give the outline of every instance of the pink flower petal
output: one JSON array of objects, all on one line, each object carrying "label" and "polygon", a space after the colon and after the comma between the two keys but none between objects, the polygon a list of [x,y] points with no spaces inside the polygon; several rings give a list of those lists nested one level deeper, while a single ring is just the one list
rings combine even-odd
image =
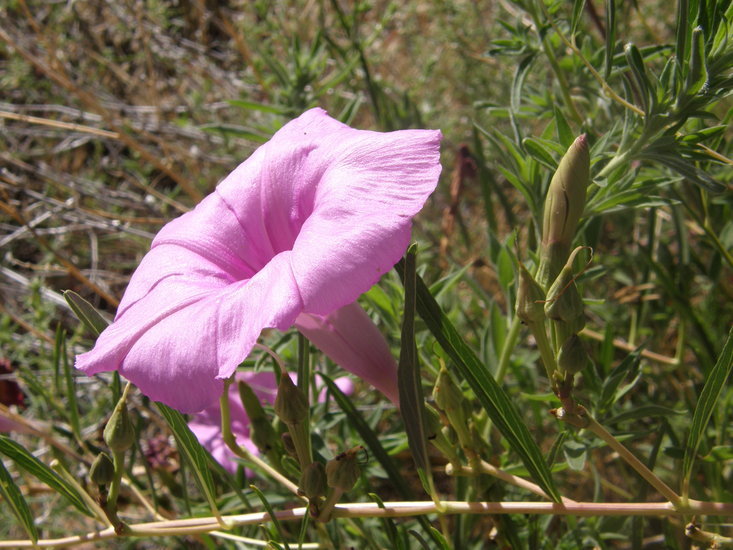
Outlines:
[{"label": "pink flower petal", "polygon": [[[116,370],[139,387],[142,392],[183,412],[198,412],[218,399],[223,382],[249,354],[263,328],[289,329],[300,315],[326,316],[351,303],[399,260],[409,242],[411,220],[436,186],[439,173],[439,131],[417,130],[382,133],[355,130],[331,118],[323,110],[313,109],[287,124],[234,171],[192,211],[167,224],[154,239],[151,248],[132,277],[113,324],[100,335],[93,350],[77,357],[76,366],[89,374]],[[381,362],[374,365],[375,374],[362,362],[348,368],[394,393],[383,377],[395,375]]]},{"label": "pink flower petal", "polygon": [[375,387],[396,404],[399,400],[397,381],[397,365],[385,339],[360,305],[355,302],[335,311],[327,316],[303,313],[296,318],[295,326],[317,347],[335,362]]},{"label": "pink flower petal", "polygon": [[[189,427],[203,446],[211,453],[213,457],[229,471],[234,472],[237,466],[236,455],[227,447],[222,438],[221,423],[221,411],[218,401],[193,417],[189,423]],[[257,453],[257,449],[250,437],[249,420],[239,397],[237,384],[231,384],[229,391],[230,412],[232,431],[238,444],[247,448],[250,452]],[[276,395],[277,386],[274,373],[270,372],[253,373],[249,372],[238,372],[236,378],[250,385],[257,396],[264,403],[273,403]]]}]

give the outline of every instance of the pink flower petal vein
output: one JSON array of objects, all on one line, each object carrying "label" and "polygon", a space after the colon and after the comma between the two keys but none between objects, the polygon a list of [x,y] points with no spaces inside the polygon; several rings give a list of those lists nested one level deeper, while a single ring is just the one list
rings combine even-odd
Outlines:
[{"label": "pink flower petal vein", "polygon": [[[329,356],[329,343],[339,339],[324,334],[322,346],[312,319],[322,319],[323,331],[351,334],[355,332],[327,320],[352,303],[398,261],[409,243],[412,217],[417,214],[436,186],[441,169],[439,162],[439,130],[407,130],[385,133],[355,130],[331,118],[321,109],[311,109],[282,128],[217,186],[196,208],[163,226],[131,279],[113,323],[101,334],[92,350],[77,357],[76,367],[89,374],[117,370],[150,397],[184,412],[198,412],[217,400],[223,390],[223,382],[248,355],[264,328],[289,329],[300,318],[314,343]],[[371,367],[355,355],[375,347],[382,355],[390,353],[384,340],[375,343],[373,329],[368,330],[370,341],[350,342],[351,361],[341,341],[333,359],[395,400],[396,372],[393,360],[384,356]],[[365,316],[350,314],[341,316],[361,324]]]}]

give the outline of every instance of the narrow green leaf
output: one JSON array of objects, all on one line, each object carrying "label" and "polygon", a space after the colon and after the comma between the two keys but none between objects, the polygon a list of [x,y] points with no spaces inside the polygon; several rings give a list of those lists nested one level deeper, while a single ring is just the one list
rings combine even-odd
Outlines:
[{"label": "narrow green leaf", "polygon": [[[409,500],[413,498],[412,492],[405,480],[404,476],[381,444],[377,436],[358,411],[348,396],[346,396],[330,378],[322,373],[317,373],[326,385],[339,406],[349,419],[349,424],[355,428],[370,451],[370,456],[374,456],[386,472],[390,481],[402,498]],[[424,516],[420,516],[418,520],[423,528],[432,535],[429,521]]]},{"label": "narrow green leaf", "polygon": [[271,105],[243,100],[226,100],[230,105],[246,109],[285,116],[288,114],[288,109],[285,107],[277,105]]},{"label": "narrow green leaf", "polygon": [[[384,528],[392,548],[399,548],[400,543],[397,528],[393,519],[388,517],[384,517],[381,522]],[[384,503],[378,495],[374,493],[368,493],[367,496],[381,508],[384,509],[385,507]]]},{"label": "narrow green leaf", "polygon": [[607,411],[617,398],[617,391],[622,381],[628,376],[637,372],[640,364],[641,356],[641,345],[624,358],[622,362],[613,369],[604,382],[598,402],[598,410],[602,412]]},{"label": "narrow green leaf", "polygon": [[551,154],[544,145],[543,145],[537,140],[533,138],[525,138],[522,143],[527,153],[547,168],[553,171],[557,169],[557,163]]},{"label": "narrow green leaf", "polygon": [[83,442],[76,392],[76,388],[71,366],[70,366],[67,353],[65,332],[62,330],[61,335],[59,352],[63,369],[66,389],[67,409],[69,417],[69,421],[74,435],[78,442]]},{"label": "narrow green leaf", "polygon": [[519,109],[521,102],[523,83],[535,58],[536,54],[532,53],[523,58],[518,65],[514,77],[511,90],[511,107],[513,112],[516,113]]},{"label": "narrow green leaf", "polygon": [[407,532],[415,538],[419,543],[421,548],[425,550],[431,550],[431,548],[428,544],[427,541],[416,531],[411,529],[407,531]]},{"label": "narrow green leaf", "polygon": [[206,124],[199,127],[202,130],[210,133],[218,133],[224,136],[230,136],[244,139],[258,143],[264,143],[269,140],[271,136],[265,134],[257,130],[242,126],[231,124]]},{"label": "narrow green leaf", "polygon": [[[440,345],[452,359],[495,425],[506,439],[510,446],[519,456],[536,483],[554,500],[559,502],[560,496],[554,485],[550,471],[538,446],[508,395],[495,381],[488,370],[479,360],[474,352],[465,342],[430,293],[422,279],[418,275],[416,283],[417,310]],[[404,260],[395,266],[400,274],[404,273]]]},{"label": "narrow green leaf", "polygon": [[625,48],[624,51],[626,57],[627,63],[631,70],[635,81],[639,89],[639,94],[642,101],[645,114],[649,115],[653,110],[653,101],[656,97],[653,87],[646,70],[642,56],[637,47],[632,43],[628,43]]},{"label": "narrow green leaf", "polygon": [[571,146],[575,138],[575,136],[566,118],[559,107],[555,106],[553,108],[556,129],[559,143],[562,147],[563,151],[560,153],[562,154]]},{"label": "narrow green leaf", "polygon": [[[274,510],[261,490],[254,485],[250,485],[250,489],[254,491],[262,503],[269,515],[275,530],[281,540],[275,542],[282,542],[285,549],[289,550],[290,548],[286,541],[283,529],[276,515]],[[267,541],[271,543],[274,541]]]},{"label": "narrow green leaf", "polygon": [[570,35],[573,36],[575,35],[579,21],[580,21],[583,8],[585,4],[585,0],[574,0],[573,5],[570,29],[571,27]]},{"label": "narrow green leaf", "polygon": [[404,279],[405,295],[403,322],[401,336],[401,348],[398,366],[398,387],[400,402],[400,411],[405,427],[409,446],[421,481],[426,492],[432,496],[435,492],[433,486],[424,427],[423,411],[425,405],[421,382],[419,362],[414,334],[415,310],[415,299],[416,257],[417,247],[413,244],[408,248],[405,259]]},{"label": "narrow green leaf", "polygon": [[76,293],[70,290],[65,290],[63,295],[68,304],[79,320],[93,332],[97,337],[108,326],[108,322],[97,312],[93,305]]},{"label": "narrow green leaf", "polygon": [[349,424],[354,427],[370,451],[370,456],[374,456],[384,469],[395,488],[405,498],[412,498],[410,490],[402,474],[379,441],[377,436],[367,423],[351,401],[329,377],[319,372],[318,374],[324,382],[337,403],[349,420]]},{"label": "narrow green leaf", "polygon": [[689,0],[677,0],[677,15],[676,20],[677,24],[676,31],[675,55],[681,67],[686,67],[685,63],[686,59],[688,39],[691,31],[690,19]]},{"label": "narrow green leaf", "polygon": [[83,513],[91,517],[97,517],[89,509],[86,504],[83,497],[79,494],[76,488],[68,483],[49,467],[35,457],[27,450],[19,444],[13,441],[6,436],[0,434],[0,452],[12,460],[16,465],[37,478],[65,498],[75,507]]},{"label": "narrow green leaf", "polygon": [[170,427],[176,441],[179,452],[186,458],[194,474],[194,478],[199,488],[206,499],[214,515],[219,517],[219,512],[216,503],[214,485],[209,466],[208,452],[204,449],[188,426],[186,421],[182,414],[162,403],[156,402],[158,408]]},{"label": "narrow green leaf", "polygon": [[611,74],[615,50],[616,34],[616,15],[615,0],[608,0],[605,2],[606,20],[606,27],[605,57],[605,64],[604,79],[608,80]]},{"label": "narrow green leaf", "polygon": [[0,495],[10,507],[13,514],[24,529],[34,544],[38,541],[38,532],[34,522],[33,515],[26,501],[21,492],[2,462],[0,460]]},{"label": "narrow green leaf", "polygon": [[727,380],[733,367],[733,328],[731,328],[723,349],[715,365],[710,371],[700,396],[694,412],[683,461],[682,475],[684,496],[687,496],[687,490],[695,459],[706,427],[714,409],[726,385]]},{"label": "narrow green leaf", "polygon": [[608,419],[604,423],[608,425],[612,425],[631,420],[636,420],[649,419],[655,417],[665,417],[686,414],[686,412],[673,409],[659,405],[650,404],[648,405],[637,406],[627,411],[625,411]]}]

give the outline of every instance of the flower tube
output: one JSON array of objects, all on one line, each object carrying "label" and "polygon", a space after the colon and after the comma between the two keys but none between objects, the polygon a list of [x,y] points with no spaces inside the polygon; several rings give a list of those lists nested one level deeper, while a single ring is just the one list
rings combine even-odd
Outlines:
[{"label": "flower tube", "polygon": [[[196,208],[163,226],[131,279],[113,323],[102,332],[92,350],[77,357],[76,367],[88,374],[117,370],[149,397],[186,413],[199,412],[216,401],[223,390],[223,383],[251,351],[264,328],[288,329],[297,323],[316,344],[344,368],[369,381],[394,400],[397,368],[385,358],[370,364],[358,356],[365,341],[351,351],[326,332],[335,332],[342,307],[351,305],[399,260],[409,243],[412,217],[421,209],[440,177],[439,131],[409,130],[385,133],[355,130],[333,119],[320,109],[311,109],[285,126],[228,176]],[[336,321],[319,329],[326,337],[318,344],[318,328],[309,331],[314,321],[332,318]],[[370,331],[375,346],[385,350],[382,334]],[[338,334],[350,334],[347,327]]]},{"label": "flower tube", "polygon": [[[188,425],[199,441],[221,465],[231,472],[236,471],[237,461],[236,456],[227,446],[222,437],[221,422],[221,409],[218,401],[192,417]],[[238,445],[245,447],[248,451],[254,454],[259,454],[257,447],[253,441],[250,421],[244,408],[236,384],[232,384],[229,389],[229,401],[231,428]],[[252,389],[259,402],[271,404],[275,402],[277,391],[276,375],[272,371],[253,372],[239,372],[236,376],[236,380],[246,382]],[[333,381],[343,393],[350,395],[354,390],[353,382],[347,377],[339,377]],[[319,394],[319,402],[325,401],[325,387]]]}]

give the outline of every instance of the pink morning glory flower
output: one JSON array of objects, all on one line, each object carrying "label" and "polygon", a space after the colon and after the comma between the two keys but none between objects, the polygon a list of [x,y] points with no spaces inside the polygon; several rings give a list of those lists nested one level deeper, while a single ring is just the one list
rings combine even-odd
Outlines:
[{"label": "pink morning glory flower", "polygon": [[[228,448],[222,437],[221,426],[221,409],[218,401],[199,413],[195,414],[189,422],[189,426],[200,442],[212,455],[216,460],[230,472],[235,472],[237,464],[236,455]],[[231,427],[237,443],[256,455],[260,453],[252,441],[250,435],[250,423],[239,396],[237,385],[233,383],[229,389],[229,400]],[[274,373],[270,372],[262,372],[256,373],[239,371],[236,375],[236,380],[241,380],[250,385],[261,402],[271,404],[275,401],[277,390],[277,385]],[[343,393],[350,395],[354,389],[354,383],[347,377],[339,377],[333,381]],[[318,398],[321,403],[325,400],[326,388],[322,388]]]},{"label": "pink morning glory flower", "polygon": [[311,109],[282,128],[217,186],[196,208],[163,226],[131,279],[112,324],[103,331],[92,350],[77,357],[76,367],[89,374],[117,370],[148,396],[186,413],[199,412],[216,401],[223,390],[223,380],[229,378],[250,352],[265,327],[286,330],[296,325],[328,356],[396,401],[396,366],[384,339],[354,301],[398,261],[409,243],[412,217],[421,209],[440,177],[439,130],[408,130],[385,133],[355,130],[331,118],[321,109]]}]

